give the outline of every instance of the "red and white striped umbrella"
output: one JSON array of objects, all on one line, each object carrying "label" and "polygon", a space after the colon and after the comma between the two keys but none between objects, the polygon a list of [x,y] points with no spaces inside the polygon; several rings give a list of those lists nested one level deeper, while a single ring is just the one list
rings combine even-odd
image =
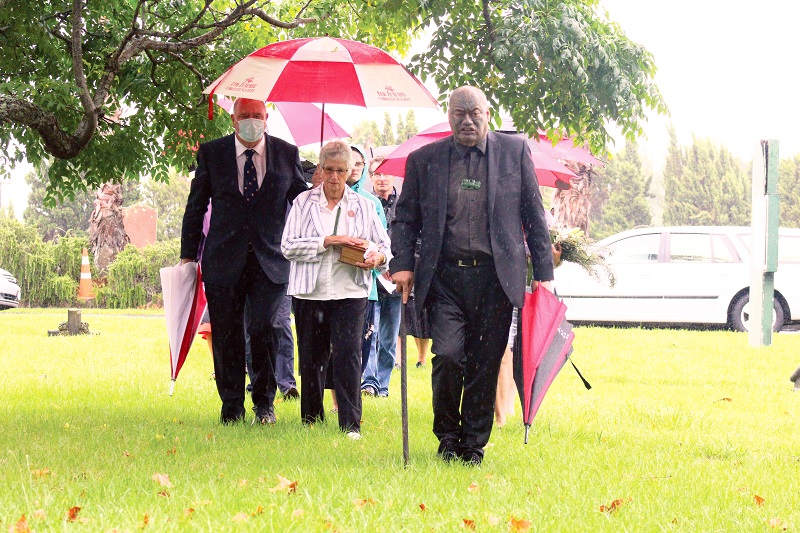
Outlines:
[{"label": "red and white striped umbrella", "polygon": [[386,52],[360,42],[328,37],[287,40],[271,44],[252,53],[234,65],[204,90],[204,94],[216,94],[275,102],[298,102],[348,104],[366,107],[426,107],[435,108],[439,105],[422,83]]}]

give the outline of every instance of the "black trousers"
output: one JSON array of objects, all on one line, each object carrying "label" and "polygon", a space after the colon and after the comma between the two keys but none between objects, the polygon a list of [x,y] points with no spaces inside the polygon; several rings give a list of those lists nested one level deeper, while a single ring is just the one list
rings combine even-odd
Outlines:
[{"label": "black trousers", "polygon": [[360,392],[361,372],[362,335],[367,298],[331,300],[310,300],[294,298],[294,303],[300,373],[302,377],[300,401],[302,422],[310,424],[324,419],[323,395],[328,364],[332,365],[334,389],[337,397],[339,427],[345,431],[360,431],[362,408]]},{"label": "black trousers", "polygon": [[272,322],[286,293],[287,285],[273,283],[261,267],[254,253],[249,252],[242,276],[234,287],[220,287],[206,284],[205,288],[212,328],[212,342],[217,390],[221,398],[223,415],[233,416],[244,413],[245,383],[245,339],[244,334],[245,312],[245,302],[249,302],[250,307],[248,328],[252,359],[252,397],[254,405],[271,404],[276,391],[275,364],[277,349],[277,338]]},{"label": "black trousers", "polygon": [[440,441],[452,439],[458,442],[462,453],[473,452],[481,454],[489,439],[493,423],[496,389],[501,361],[506,347],[513,308],[502,287],[492,264],[464,268],[444,263],[439,266],[432,282],[426,304],[429,313],[432,335],[432,382],[434,422],[433,431]]}]

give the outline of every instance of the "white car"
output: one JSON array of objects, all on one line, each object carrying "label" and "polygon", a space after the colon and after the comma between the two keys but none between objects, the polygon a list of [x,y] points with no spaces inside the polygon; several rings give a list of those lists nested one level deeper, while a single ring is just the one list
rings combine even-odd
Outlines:
[{"label": "white car", "polygon": [[0,310],[4,310],[8,308],[14,308],[18,307],[20,301],[21,291],[16,279],[10,272],[0,269]]},{"label": "white car", "polygon": [[[619,233],[596,243],[617,281],[612,288],[599,269],[600,281],[594,279],[576,264],[565,262],[555,271],[556,290],[567,306],[566,319],[573,321],[685,324],[726,324],[738,331],[748,330],[749,313],[750,257],[751,229],[747,227],[698,227],[684,226],[640,228]],[[775,289],[773,327],[778,332],[786,322],[800,319],[800,229],[780,228],[778,249],[779,265],[774,278]]]}]

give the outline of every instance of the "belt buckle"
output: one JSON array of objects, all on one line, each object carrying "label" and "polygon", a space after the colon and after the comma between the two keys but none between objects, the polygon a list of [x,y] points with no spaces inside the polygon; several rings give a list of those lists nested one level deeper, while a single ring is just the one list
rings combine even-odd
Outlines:
[{"label": "belt buckle", "polygon": [[475,259],[471,259],[473,260],[458,260],[457,262],[457,266],[462,267],[473,267],[477,265],[477,260]]}]

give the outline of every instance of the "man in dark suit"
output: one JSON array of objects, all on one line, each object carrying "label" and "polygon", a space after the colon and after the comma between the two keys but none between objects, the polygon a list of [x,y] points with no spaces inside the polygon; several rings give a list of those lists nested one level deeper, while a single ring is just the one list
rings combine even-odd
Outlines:
[{"label": "man in dark suit", "polygon": [[[434,419],[433,430],[440,442],[438,453],[447,462],[459,457],[468,464],[480,465],[491,431],[498,373],[507,340],[513,307],[523,306],[527,270],[525,240],[531,252],[535,284],[542,280],[549,289],[553,274],[551,244],[530,150],[524,139],[487,131],[490,114],[485,95],[477,88],[467,86],[454,90],[449,99],[448,115],[453,135],[412,152],[407,159],[405,179],[392,227],[392,259],[389,267],[405,303],[413,285],[418,309],[428,308],[433,338],[432,382]],[[416,238],[422,237],[418,262],[414,258]]]},{"label": "man in dark suit", "polygon": [[212,337],[216,383],[222,403],[221,422],[227,424],[244,421],[245,374],[244,307],[247,300],[250,306],[248,332],[250,336],[253,372],[252,393],[255,415],[254,423],[270,424],[275,422],[273,403],[276,389],[275,367],[277,340],[273,320],[286,293],[290,265],[282,255],[280,247],[288,203],[308,187],[304,181],[297,147],[264,133],[267,115],[264,102],[238,98],[234,104],[233,125],[236,133],[201,145],[197,154],[197,168],[191,187],[183,220],[181,250],[182,263],[195,260],[202,233],[203,218],[210,199],[214,206],[205,243],[201,266],[213,332]]}]

